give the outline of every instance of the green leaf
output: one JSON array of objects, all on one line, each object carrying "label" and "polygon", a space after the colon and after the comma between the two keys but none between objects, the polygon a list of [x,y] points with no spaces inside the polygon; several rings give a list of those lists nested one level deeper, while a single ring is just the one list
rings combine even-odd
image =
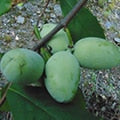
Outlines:
[{"label": "green leaf", "polygon": [[10,0],[0,0],[0,16],[5,13],[8,12],[9,9],[11,8],[12,4],[11,5],[12,1]]},{"label": "green leaf", "polygon": [[1,104],[1,101],[3,96],[6,95],[9,85],[8,83],[6,86],[0,89],[0,111],[5,112],[11,111],[10,110],[10,108],[8,103],[6,99],[3,100]]},{"label": "green leaf", "polygon": [[6,99],[3,103],[3,104],[0,105],[0,111],[5,112],[9,112],[10,110],[9,105]]},{"label": "green leaf", "polygon": [[45,88],[30,87],[30,86],[25,88],[21,88],[17,85],[13,85],[9,90],[7,95],[7,99],[9,103],[11,110],[13,114],[14,120],[99,120],[88,112],[85,108],[85,103],[81,92],[79,91],[72,103],[66,104],[60,104],[54,101],[49,95],[45,89]]},{"label": "green leaf", "polygon": [[42,47],[40,50],[40,52],[45,62],[46,63],[51,56],[50,52],[47,50],[47,48]]},{"label": "green leaf", "polygon": [[21,2],[17,4],[18,7],[22,7],[24,4],[25,3]]},{"label": "green leaf", "polygon": [[[104,31],[98,22],[95,16],[93,16],[93,14],[86,8],[82,8],[72,20],[68,26],[69,29],[71,33],[73,40],[74,41],[76,41],[82,38],[87,37],[98,37],[105,38]],[[68,13],[74,6],[79,0],[60,0],[60,4],[62,9],[63,14],[65,17]]]},{"label": "green leaf", "polygon": [[34,28],[34,32],[37,39],[40,40],[41,39],[40,32],[37,26],[35,24]]},{"label": "green leaf", "polygon": [[0,61],[1,59],[4,54],[5,53],[0,53]]}]

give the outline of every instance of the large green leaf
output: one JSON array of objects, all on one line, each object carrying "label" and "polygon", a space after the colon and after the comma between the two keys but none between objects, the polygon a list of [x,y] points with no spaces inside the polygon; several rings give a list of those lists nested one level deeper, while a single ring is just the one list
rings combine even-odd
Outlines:
[{"label": "large green leaf", "polygon": [[0,61],[1,59],[4,54],[5,53],[0,53]]},{"label": "large green leaf", "polygon": [[[4,97],[4,99],[2,99],[5,94],[6,95],[9,85],[8,83],[7,85],[0,89],[0,111],[5,112],[6,112],[10,111],[8,102],[7,101]],[[1,101],[2,100],[2,103]]]},{"label": "large green leaf", "polygon": [[6,99],[3,103],[3,104],[0,105],[0,111],[5,112],[9,112],[10,111],[8,102],[7,101]]},{"label": "large green leaf", "polygon": [[88,112],[85,108],[85,103],[82,96],[81,92],[79,91],[75,99],[71,103],[67,104],[60,104],[56,102],[50,97],[45,89],[46,88],[40,88],[26,87],[25,89],[21,88],[16,85],[13,85],[9,90],[7,95],[7,99],[9,103],[11,110],[13,114],[14,120],[99,120]]},{"label": "large green leaf", "polygon": [[9,0],[0,0],[0,16],[8,11],[11,7],[11,2],[13,1]]},{"label": "large green leaf", "polygon": [[[93,14],[86,8],[82,8],[72,20],[68,26],[69,29],[71,33],[73,40],[74,41],[76,41],[82,38],[87,37],[98,37],[105,38],[103,29],[102,29],[95,16],[93,16]],[[68,13],[74,6],[79,0],[60,0],[60,4],[62,9],[63,14],[65,17]]]}]

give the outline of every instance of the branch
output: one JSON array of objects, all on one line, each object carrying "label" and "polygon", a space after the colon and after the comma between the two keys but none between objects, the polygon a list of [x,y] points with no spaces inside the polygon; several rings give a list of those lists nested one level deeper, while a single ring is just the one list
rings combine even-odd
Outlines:
[{"label": "branch", "polygon": [[11,83],[8,83],[8,85],[1,99],[0,100],[0,104],[1,106],[4,101],[6,97],[7,92],[11,85]]},{"label": "branch", "polygon": [[68,24],[77,13],[85,4],[88,0],[79,0],[79,1],[75,6],[68,14],[65,18],[61,20],[55,28],[44,37],[42,38],[38,44],[39,45],[37,45],[34,47],[33,48],[34,52],[35,51],[37,50],[41,47],[52,38],[52,36],[56,34],[58,31],[64,27],[66,27]]},{"label": "branch", "polygon": [[39,24],[39,22],[45,11],[50,1],[51,0],[47,0],[45,6],[38,19],[36,26],[40,25]]}]

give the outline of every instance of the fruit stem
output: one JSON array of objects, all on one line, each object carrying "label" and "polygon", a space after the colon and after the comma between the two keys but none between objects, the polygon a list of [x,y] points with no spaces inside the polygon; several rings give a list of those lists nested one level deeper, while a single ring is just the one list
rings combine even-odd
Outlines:
[{"label": "fruit stem", "polygon": [[68,13],[66,17],[60,21],[56,27],[44,37],[41,39],[37,45],[33,47],[33,50],[36,51],[42,47],[45,43],[49,41],[52,37],[54,35],[61,29],[64,27],[66,27],[72,19],[77,13],[86,3],[88,0],[79,0],[79,1],[72,10]]},{"label": "fruit stem", "polygon": [[72,48],[73,48],[73,42],[72,37],[68,28],[65,28],[65,32],[67,33],[67,36],[69,40],[69,46],[67,47]]}]

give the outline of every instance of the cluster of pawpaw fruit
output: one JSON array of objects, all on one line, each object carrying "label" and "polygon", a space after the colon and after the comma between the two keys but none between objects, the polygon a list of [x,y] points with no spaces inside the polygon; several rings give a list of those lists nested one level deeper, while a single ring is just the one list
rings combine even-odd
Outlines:
[{"label": "cluster of pawpaw fruit", "polygon": [[[42,75],[45,67],[45,71],[46,77],[44,81],[46,88],[51,96],[57,101],[66,103],[71,101],[74,97],[77,91],[79,83],[80,77],[80,67],[84,67],[92,69],[106,69],[114,67],[118,65],[120,65],[120,48],[112,43],[106,40],[99,38],[93,37],[89,37],[81,39],[74,45],[73,53],[70,52],[70,50],[67,50],[69,45],[69,40],[66,33],[65,33],[63,29],[62,28],[57,34],[52,37],[51,41],[47,43],[47,47],[51,47],[52,51],[51,51],[53,55],[49,58],[46,64],[45,64],[44,60],[41,55],[33,51],[26,49],[20,48],[12,50],[6,53],[2,58],[0,63],[0,67],[1,71],[8,81],[15,83],[19,83],[23,85],[29,84],[37,82]],[[42,30],[40,34],[43,37],[51,30],[57,25],[51,24],[47,24],[45,25],[44,25]]]}]

